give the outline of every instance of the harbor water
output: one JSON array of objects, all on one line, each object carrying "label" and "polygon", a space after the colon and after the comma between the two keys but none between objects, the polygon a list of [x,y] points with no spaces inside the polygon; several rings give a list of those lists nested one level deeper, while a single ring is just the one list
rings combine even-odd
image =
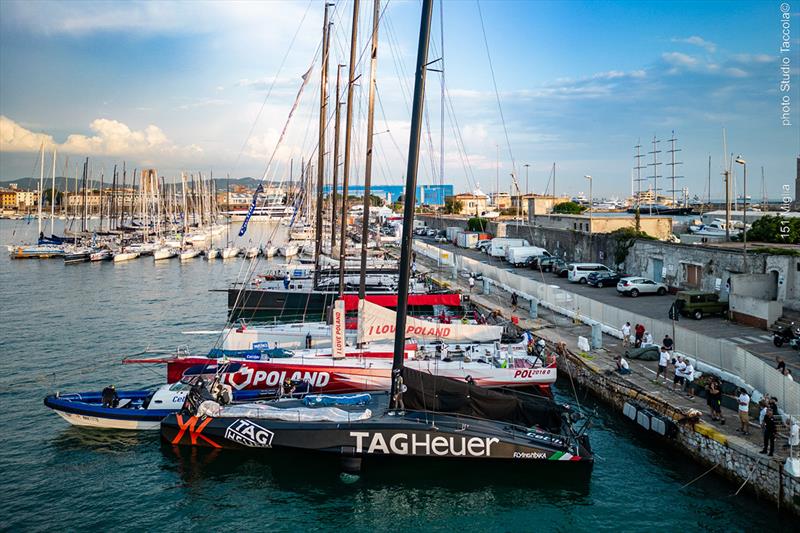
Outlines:
[{"label": "harbor water", "polygon": [[[707,470],[684,456],[639,434],[634,426],[578,392],[582,410],[598,412],[590,434],[597,460],[589,485],[522,475],[512,469],[487,473],[409,463],[403,468],[369,468],[359,477],[344,477],[323,458],[192,450],[177,450],[161,443],[158,434],[75,429],[41,403],[46,393],[98,390],[110,383],[126,389],[165,381],[164,367],[120,364],[121,358],[147,348],[174,349],[181,344],[200,351],[211,347],[213,336],[186,336],[184,331],[220,329],[225,323],[227,295],[209,289],[223,289],[240,275],[244,259],[206,261],[200,258],[182,264],[176,259],[155,263],[151,257],[117,264],[111,262],[64,265],[62,260],[11,261],[5,252],[0,257],[2,368],[0,372],[0,404],[4,416],[0,460],[0,492],[14,499],[0,514],[1,530],[184,531],[188,530],[459,531],[729,531],[788,530],[797,525],[745,491],[733,496],[737,488],[711,474],[683,488]],[[18,221],[0,221],[0,244],[17,242],[20,230],[35,236]],[[568,379],[557,387],[557,397],[573,401]]]}]

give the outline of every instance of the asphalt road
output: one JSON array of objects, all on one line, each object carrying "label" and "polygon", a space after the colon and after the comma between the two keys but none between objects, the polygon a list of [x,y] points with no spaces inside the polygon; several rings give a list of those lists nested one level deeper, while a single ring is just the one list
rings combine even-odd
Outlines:
[{"label": "asphalt road", "polygon": [[[642,295],[637,298],[619,295],[615,287],[598,288],[570,282],[553,274],[525,268],[515,268],[499,258],[494,258],[477,250],[460,248],[452,244],[436,243],[432,238],[419,238],[415,238],[448,251],[475,259],[533,279],[557,286],[569,291],[607,304],[626,309],[646,317],[668,320],[668,312],[674,300],[674,296]],[[682,316],[679,322],[680,326],[714,338],[725,338],[737,344],[768,362],[774,363],[777,356],[784,358],[786,363],[799,370],[793,372],[800,380],[800,353],[788,347],[777,348],[773,345],[771,332],[735,323],[719,317],[706,317],[699,321]]]}]

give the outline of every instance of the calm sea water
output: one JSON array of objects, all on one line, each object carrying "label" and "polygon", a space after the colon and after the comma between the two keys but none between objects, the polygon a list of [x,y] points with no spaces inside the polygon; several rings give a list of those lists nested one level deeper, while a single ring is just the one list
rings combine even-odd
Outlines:
[{"label": "calm sea water", "polygon": [[[225,321],[225,294],[208,291],[224,287],[239,274],[242,260],[209,262],[199,259],[182,265],[176,260],[155,264],[150,258],[117,265],[111,263],[66,265],[59,260],[10,261],[4,251],[0,255],[1,333],[0,405],[4,414],[0,460],[0,489],[5,504],[0,516],[0,530],[226,530],[453,531],[579,531],[602,530],[641,531],[752,531],[793,527],[790,522],[748,494],[731,495],[737,488],[710,475],[687,488],[680,487],[706,470],[640,434],[629,422],[581,396],[584,409],[597,409],[598,417],[590,434],[598,458],[590,484],[583,486],[511,472],[496,473],[444,470],[414,464],[398,469],[372,469],[357,479],[343,479],[327,461],[302,457],[176,450],[161,444],[158,434],[95,431],[73,428],[43,406],[42,399],[49,392],[97,390],[110,383],[126,388],[163,382],[164,369],[120,364],[121,357],[149,347],[171,349],[182,343],[206,349],[210,338],[183,335],[181,331],[220,328]],[[13,232],[35,232],[35,223],[29,228],[17,221],[0,221],[0,244],[11,242]],[[568,400],[566,386],[557,394]]]}]

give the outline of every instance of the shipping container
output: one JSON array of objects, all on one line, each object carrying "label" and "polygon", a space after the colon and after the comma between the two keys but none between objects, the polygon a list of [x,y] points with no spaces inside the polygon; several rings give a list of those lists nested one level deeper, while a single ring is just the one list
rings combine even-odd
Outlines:
[{"label": "shipping container", "polygon": [[529,246],[529,242],[524,239],[498,238],[491,239],[491,245],[489,249],[489,256],[496,257],[505,258],[507,249],[511,247],[516,247]]},{"label": "shipping container", "polygon": [[458,233],[464,232],[464,228],[451,226],[446,228],[446,239],[450,242],[455,244]]}]

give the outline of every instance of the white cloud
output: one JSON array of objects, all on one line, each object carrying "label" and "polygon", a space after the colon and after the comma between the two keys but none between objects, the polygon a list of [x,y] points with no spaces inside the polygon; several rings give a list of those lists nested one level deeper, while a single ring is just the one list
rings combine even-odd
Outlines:
[{"label": "white cloud", "polygon": [[51,135],[33,132],[25,128],[6,116],[0,116],[0,152],[33,152],[38,150],[43,142],[46,149],[56,148],[62,152],[96,156],[142,156],[146,157],[167,156],[190,156],[200,154],[203,150],[196,145],[179,146],[172,142],[158,126],[150,125],[141,130],[133,130],[122,122],[103,118],[95,119],[89,126],[95,135],[70,134],[64,143],[56,143]]},{"label": "white cloud", "polygon": [[662,59],[669,64],[678,67],[694,68],[699,65],[700,61],[696,58],[680,52],[669,52],[662,54]]},{"label": "white cloud", "polygon": [[734,60],[740,63],[769,63],[775,61],[774,57],[767,54],[738,54],[733,56]]},{"label": "white cloud", "polygon": [[691,36],[686,38],[675,38],[671,39],[672,42],[683,43],[704,48],[708,52],[713,54],[716,50],[716,44],[712,42],[706,40],[699,36]]}]

